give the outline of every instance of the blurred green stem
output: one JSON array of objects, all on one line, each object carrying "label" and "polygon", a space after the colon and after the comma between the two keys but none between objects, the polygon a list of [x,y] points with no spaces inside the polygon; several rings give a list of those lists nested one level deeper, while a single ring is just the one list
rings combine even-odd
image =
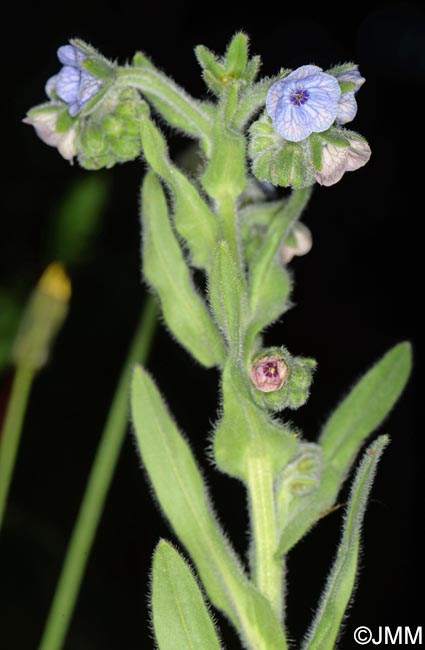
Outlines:
[{"label": "blurred green stem", "polygon": [[157,307],[155,299],[148,296],[135,337],[121,375],[91,471],[75,525],[68,547],[62,570],[39,648],[39,650],[60,650],[63,646],[95,535],[100,519],[105,501],[115,470],[127,428],[128,416],[130,374],[136,362],[145,363],[150,349],[157,318]]},{"label": "blurred green stem", "polygon": [[33,369],[24,364],[17,365],[13,382],[11,395],[8,405],[3,428],[0,440],[0,531],[6,507],[9,489],[14,467],[24,419],[30,392],[35,373]]}]

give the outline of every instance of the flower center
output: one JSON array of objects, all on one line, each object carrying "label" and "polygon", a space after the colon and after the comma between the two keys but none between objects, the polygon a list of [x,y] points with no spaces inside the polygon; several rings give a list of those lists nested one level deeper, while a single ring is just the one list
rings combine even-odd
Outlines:
[{"label": "flower center", "polygon": [[264,374],[269,378],[274,378],[274,377],[278,376],[278,371],[277,362],[275,361],[272,361],[264,363],[262,369]]},{"label": "flower center", "polygon": [[297,88],[295,89],[291,89],[290,100],[293,105],[298,106],[305,104],[309,97],[309,93],[308,90],[301,88]]}]

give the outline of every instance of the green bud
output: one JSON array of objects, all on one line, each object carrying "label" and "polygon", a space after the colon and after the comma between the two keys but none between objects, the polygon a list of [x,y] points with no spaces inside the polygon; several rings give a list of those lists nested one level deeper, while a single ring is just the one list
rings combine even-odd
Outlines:
[{"label": "green bud", "polygon": [[240,79],[244,74],[248,61],[248,36],[241,32],[234,35],[227,49],[225,60],[225,72],[227,76],[233,79]]},{"label": "green bud", "polygon": [[87,156],[90,158],[104,155],[107,151],[108,146],[106,137],[104,132],[100,125],[90,120],[88,121],[80,134],[79,150],[82,154]]},{"label": "green bud", "polygon": [[124,162],[136,158],[141,152],[141,144],[140,139],[128,136],[124,136],[120,138],[110,142],[110,150],[116,157],[119,162]]},{"label": "green bud", "polygon": [[275,494],[277,518],[279,528],[281,528],[287,523],[288,517],[291,511],[298,502],[300,497],[310,494],[319,487],[321,481],[322,471],[322,451],[320,446],[314,443],[308,443],[302,442],[299,446],[296,454],[293,458],[281,471],[277,476],[275,482]]},{"label": "green bud", "polygon": [[81,167],[87,170],[92,171],[97,171],[104,168],[108,169],[114,166],[116,162],[116,160],[112,154],[108,153],[102,156],[95,157],[91,157],[84,154],[80,152],[78,156],[78,161]]},{"label": "green bud", "polygon": [[118,138],[122,137],[125,133],[125,123],[123,119],[117,115],[113,114],[108,114],[103,118],[102,123],[102,128],[105,134],[109,139],[114,138]]}]

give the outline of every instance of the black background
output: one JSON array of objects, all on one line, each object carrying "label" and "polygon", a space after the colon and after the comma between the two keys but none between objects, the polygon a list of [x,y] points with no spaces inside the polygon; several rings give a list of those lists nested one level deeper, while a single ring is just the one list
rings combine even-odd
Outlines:
[{"label": "black background", "polygon": [[[349,9],[265,4],[257,9],[182,5],[126,6],[112,8],[99,5],[35,6],[4,26],[3,110],[0,139],[3,153],[0,265],[2,287],[18,282],[29,289],[46,266],[45,233],[49,219],[69,183],[87,172],[71,166],[19,122],[28,108],[44,100],[44,81],[58,70],[55,50],[74,35],[89,41],[107,57],[123,62],[139,48],[193,94],[205,94],[192,49],[199,42],[221,53],[233,32],[241,28],[252,36],[252,52],[263,55],[263,74],[274,74],[278,68],[314,63],[325,68],[348,59],[357,61],[367,82],[358,94],[359,113],[351,126],[369,139],[374,154],[365,169],[347,175],[334,188],[317,188],[304,218],[314,237],[313,252],[293,264],[296,280],[293,309],[266,334],[268,343],[284,344],[294,353],[316,357],[319,365],[309,404],[291,416],[312,440],[332,408],[357,377],[391,346],[406,338],[414,342],[415,369],[406,392],[382,429],[393,438],[379,470],[364,528],[360,579],[341,648],[353,648],[352,634],[356,626],[422,625],[418,581],[421,560],[418,523],[423,515],[422,428],[419,423],[421,333],[418,318],[423,296],[422,263],[423,253],[421,186],[424,76],[425,72],[425,16],[417,4],[396,3]],[[29,409],[0,546],[0,647],[9,650],[34,650],[37,644],[111,396],[144,296],[139,267],[138,189],[144,166],[136,162],[110,170],[111,196],[93,254],[73,277],[72,309],[50,363],[37,380]],[[151,555],[159,537],[174,538],[153,502],[129,434],[111,490],[66,645],[66,650],[129,650],[154,647],[147,618],[148,578]],[[150,360],[151,369],[204,469],[221,519],[241,556],[246,554],[246,500],[241,485],[209,468],[205,453],[206,440],[217,410],[217,374],[200,369],[161,327]],[[288,622],[295,648],[307,625],[337,545],[341,510],[326,518],[290,555]],[[218,617],[228,649],[240,647],[230,627]],[[10,386],[11,372],[0,377],[2,408]],[[182,140],[173,136],[176,151]]]}]

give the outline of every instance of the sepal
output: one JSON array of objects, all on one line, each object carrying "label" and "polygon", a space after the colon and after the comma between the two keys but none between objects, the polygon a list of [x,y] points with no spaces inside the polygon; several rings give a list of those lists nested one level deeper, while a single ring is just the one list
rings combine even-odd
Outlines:
[{"label": "sepal", "polygon": [[269,116],[265,112],[250,128],[250,138],[249,153],[252,163],[252,172],[259,180],[271,182],[274,186],[291,187],[298,189],[309,187],[315,183],[314,167],[312,163],[308,138],[298,143],[285,140],[277,133]]}]

